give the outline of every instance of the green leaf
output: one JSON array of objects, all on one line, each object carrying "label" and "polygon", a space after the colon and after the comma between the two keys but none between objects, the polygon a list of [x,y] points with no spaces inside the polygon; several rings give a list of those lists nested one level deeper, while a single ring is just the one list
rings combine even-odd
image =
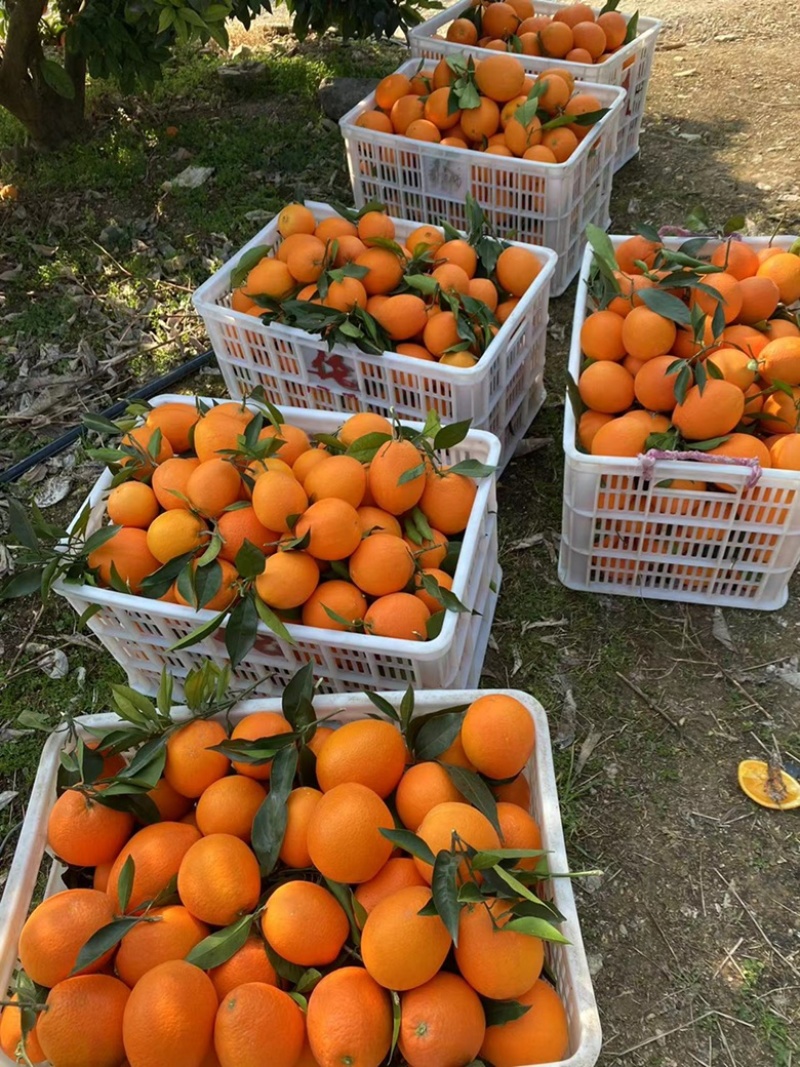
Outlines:
[{"label": "green leaf", "polygon": [[367,690],[364,694],[379,710],[391,720],[400,723],[400,717],[397,711],[390,702],[378,694]]},{"label": "green leaf", "polygon": [[431,275],[418,274],[413,275],[406,275],[403,280],[411,287],[427,295],[435,293],[439,287],[438,282]]},{"label": "green leaf", "polygon": [[518,1019],[530,1011],[531,1005],[524,1005],[517,1001],[511,1000],[502,1001],[482,999],[487,1028],[491,1026],[500,1026]]},{"label": "green leaf", "polygon": [[292,789],[298,764],[298,753],[295,744],[279,750],[273,761],[270,782],[270,792],[259,808],[253,820],[252,837],[252,847],[258,858],[262,875],[269,875],[276,866],[287,824],[287,812],[286,801]]},{"label": "green leaf", "polygon": [[381,828],[380,833],[396,846],[407,852],[411,855],[432,866],[435,862],[435,856],[427,844],[416,834],[409,830],[403,829],[389,829]]},{"label": "green leaf", "polygon": [[283,958],[272,949],[268,942],[265,942],[265,951],[273,967],[280,978],[292,985],[300,983],[304,978],[308,970],[306,967],[291,963]]},{"label": "green leaf", "polygon": [[449,468],[449,473],[453,473],[462,474],[474,478],[482,478],[491,476],[495,473],[496,467],[484,464],[475,459],[467,459],[460,462]]},{"label": "green leaf", "polygon": [[700,451],[709,451],[718,447],[722,444],[729,440],[729,436],[722,436],[703,441],[691,443],[692,449]]},{"label": "green leaf", "polygon": [[206,971],[220,965],[230,959],[245,943],[249,936],[254,919],[253,915],[246,915],[224,928],[213,932],[198,944],[194,946],[185,958],[188,962]]},{"label": "green leaf", "polygon": [[119,900],[119,904],[120,912],[124,914],[127,910],[130,900],[135,874],[135,863],[133,855],[129,855],[124,863],[119,875],[117,892]]},{"label": "green leaf", "polygon": [[711,229],[711,224],[706,210],[700,204],[691,209],[685,220],[685,227],[697,233],[709,233]]},{"label": "green leaf", "polygon": [[444,753],[455,740],[459,733],[464,716],[464,712],[448,712],[429,716],[424,719],[414,739],[413,749],[416,760],[420,762],[434,760]]},{"label": "green leaf", "polygon": [[631,43],[636,37],[638,33],[638,27],[639,13],[637,10],[629,20],[623,45]]},{"label": "green leaf", "polygon": [[400,706],[400,721],[403,732],[407,731],[413,717],[415,704],[414,691],[409,683],[403,695]]},{"label": "green leaf", "polygon": [[99,960],[111,949],[116,946],[133,927],[146,920],[141,916],[116,919],[97,930],[82,947],[70,974],[72,976]]},{"label": "green leaf", "polygon": [[432,894],[436,910],[451,936],[453,943],[457,947],[460,910],[458,895],[457,875],[461,861],[461,857],[451,852],[442,850],[436,855],[432,878]]},{"label": "green leaf", "polygon": [[390,1050],[388,1060],[391,1062],[398,1043],[402,1020],[400,996],[397,992],[392,990],[391,992],[392,1008],[392,1036]]},{"label": "green leaf", "polygon": [[222,586],[222,568],[215,558],[204,567],[199,565],[194,569],[194,580],[198,606],[201,610],[216,596]]},{"label": "green leaf", "polygon": [[436,434],[433,441],[433,447],[437,450],[443,450],[451,448],[459,444],[464,440],[468,433],[472,423],[472,419],[467,419],[459,422],[453,423],[447,426],[443,426]]},{"label": "green leaf", "polygon": [[230,612],[225,629],[225,643],[231,662],[231,666],[235,669],[242,661],[253,647],[257,632],[259,615],[254,602],[254,596],[250,595],[239,601]]},{"label": "green leaf", "polygon": [[269,255],[271,248],[270,246],[256,246],[242,255],[237,265],[231,273],[231,288],[239,288],[245,281],[249,273],[265,256]]},{"label": "green leaf", "polygon": [[232,760],[257,766],[271,762],[280,751],[295,744],[299,739],[299,735],[293,732],[289,732],[253,740],[239,739],[228,739],[213,746],[209,746],[209,750],[222,753]]},{"label": "green leaf", "polygon": [[569,940],[551,923],[538,917],[526,916],[510,920],[503,929],[512,930],[530,936],[563,944],[570,944]]},{"label": "green leaf", "polygon": [[442,764],[453,783],[466,800],[480,811],[491,823],[497,832],[501,835],[501,830],[498,817],[496,801],[485,781],[476,773],[459,766],[448,764]]},{"label": "green leaf", "polygon": [[599,227],[591,223],[586,226],[585,232],[587,240],[594,253],[595,261],[599,263],[606,273],[614,279],[614,272],[619,270],[613,245],[607,233]]},{"label": "green leaf", "polygon": [[545,850],[519,849],[506,849],[481,850],[472,857],[472,865],[474,870],[487,870],[506,860],[532,858],[544,856],[548,854]]},{"label": "green leaf", "polygon": [[175,651],[188,647],[197,643],[218,630],[228,614],[227,609],[216,615],[210,620],[186,635],[170,647],[169,651]]},{"label": "green leaf", "polygon": [[245,539],[235,558],[234,565],[241,576],[246,579],[258,577],[264,570],[266,557],[264,552],[247,539]]},{"label": "green leaf", "polygon": [[421,581],[422,588],[442,605],[444,609],[458,613],[468,613],[470,610],[448,589],[440,585],[436,578],[432,575],[426,574],[421,574]]},{"label": "green leaf", "polygon": [[691,324],[691,316],[689,308],[680,299],[669,293],[657,288],[646,288],[638,291],[638,295],[644,304],[652,311],[676,323],[687,326]]},{"label": "green leaf", "polygon": [[351,888],[347,885],[332,880],[325,877],[324,881],[328,889],[342,907],[348,919],[350,926],[350,939],[356,948],[360,947],[361,935],[361,929],[357,920],[355,909],[355,897]]},{"label": "green leaf", "polygon": [[316,718],[313,705],[314,690],[314,663],[310,661],[295,673],[284,689],[282,696],[282,709],[284,716],[292,726],[293,730],[298,731],[303,727],[316,723]]},{"label": "green leaf", "polygon": [[312,992],[323,976],[321,972],[315,968],[308,968],[301,976],[297,982],[293,991],[294,994],[302,994]]},{"label": "green leaf", "polygon": [[194,553],[188,552],[173,559],[143,580],[141,588],[143,596],[157,599],[164,594],[192,560]]},{"label": "green leaf", "polygon": [[355,458],[362,463],[369,463],[374,457],[377,452],[386,442],[391,440],[391,436],[383,433],[369,433],[354,441],[347,449],[346,454]]},{"label": "green leaf", "polygon": [[9,525],[12,536],[19,545],[37,551],[39,543],[34,529],[21,503],[12,496],[7,496]]},{"label": "green leaf", "polygon": [[398,486],[406,484],[410,482],[424,474],[426,469],[424,462],[403,472],[399,478],[397,484]]},{"label": "green leaf", "polygon": [[85,542],[83,546],[83,554],[87,556],[106,543],[120,530],[119,526],[113,525],[104,527],[94,532]]},{"label": "green leaf", "polygon": [[75,86],[64,68],[58,63],[49,59],[40,59],[39,64],[39,69],[45,82],[52,89],[61,97],[71,100],[75,99]]},{"label": "green leaf", "polygon": [[426,640],[433,641],[440,635],[445,621],[446,612],[443,610],[430,616],[426,621]]},{"label": "green leaf", "polygon": [[285,625],[265,603],[256,594],[253,599],[256,611],[260,620],[280,639],[291,645],[296,644],[296,640],[290,633]]},{"label": "green leaf", "polygon": [[[11,599],[30,595],[40,590],[42,583],[43,570],[24,570],[13,575],[0,584],[0,600]],[[95,606],[99,611],[99,606]]]}]

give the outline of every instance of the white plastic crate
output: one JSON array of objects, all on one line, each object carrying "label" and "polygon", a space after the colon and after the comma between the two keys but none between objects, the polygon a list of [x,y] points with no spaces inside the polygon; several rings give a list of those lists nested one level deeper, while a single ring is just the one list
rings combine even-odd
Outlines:
[{"label": "white plastic crate", "polygon": [[[495,475],[477,481],[477,493],[454,574],[453,593],[476,614],[446,612],[440,634],[434,640],[415,642],[287,624],[297,644],[289,645],[260,623],[255,645],[233,673],[234,685],[256,684],[255,694],[269,697],[282,689],[300,666],[312,660],[323,692],[340,692],[371,685],[389,689],[465,687],[478,684],[502,575],[498,560]],[[216,613],[84,584],[80,585],[60,580],[54,587],[80,616],[92,603],[101,607],[87,624],[126,672],[131,686],[151,694],[157,690],[163,666],[168,668],[179,687],[189,670],[209,658],[220,663],[228,663],[223,627],[192,646],[175,651],[172,646],[212,617]],[[470,457],[495,467],[501,452],[498,438],[481,431],[470,431],[461,444],[440,454],[449,466]],[[312,433],[334,433],[344,420],[333,413],[282,408],[286,420]],[[93,509],[88,532],[98,529],[105,517],[105,502],[113,475],[106,469],[86,499]],[[149,401],[155,407],[168,402],[193,403],[193,397],[166,394]]]},{"label": "white plastic crate", "polygon": [[[639,459],[586,455],[576,447],[576,419],[567,397],[564,425],[565,474],[559,576],[563,584],[572,589],[719,606],[774,610],[786,604],[789,581],[800,560],[800,472],[765,469],[754,486],[749,486],[751,467],[690,460],[656,460],[648,477]],[[587,312],[589,271],[593,253],[587,246],[576,302],[568,371],[577,382],[582,361],[580,333]],[[663,484],[675,479],[697,480],[734,487],[732,492],[693,492]],[[758,250],[770,243],[768,238],[748,238],[746,242]],[[779,236],[771,244],[787,249],[795,238]],[[665,245],[678,249],[686,238],[666,238]],[[615,235],[611,240],[615,247],[627,238]]]},{"label": "white plastic crate", "polygon": [[[358,117],[376,106],[374,92],[340,119],[355,202],[360,206],[373,199],[384,203],[392,213],[420,224],[443,218],[461,230],[466,228],[466,196],[471,193],[481,206],[498,236],[511,235],[516,239],[555,250],[559,258],[552,283],[554,296],[562,294],[579,268],[585,227],[589,222],[606,229],[610,222],[609,206],[620,121],[625,101],[625,89],[576,81],[576,90],[591,92],[609,112],[590,131],[565,163],[553,164],[500,156],[406,138],[357,126]],[[399,67],[399,72],[413,77],[421,64],[413,59]]]},{"label": "white plastic crate", "polygon": [[[45,852],[47,819],[55,798],[60,754],[66,746],[65,731],[59,730],[46,741],[0,907],[0,989],[6,991],[17,960],[19,935],[30,908],[42,861],[51,863],[47,896],[66,887],[61,879],[62,867]],[[546,943],[547,962],[553,973],[568,1016],[570,1043],[569,1057],[550,1067],[594,1067],[601,1049],[601,1029],[570,878],[552,879],[552,900],[566,919],[561,929],[571,944]],[[546,713],[537,700],[519,690],[470,690],[416,692],[414,716],[426,715],[443,708],[467,704],[488,693],[505,692],[524,703],[535,723],[536,746],[525,772],[531,785],[531,812],[541,830],[542,848],[548,851],[550,870],[564,873],[568,868]],[[336,713],[336,721],[343,722],[380,714],[365,695],[349,696],[346,711],[341,708],[341,700],[326,696],[314,698],[314,706],[318,718]],[[280,700],[247,700],[230,711],[233,722],[255,711],[281,711]],[[113,714],[86,716],[81,721],[84,727],[110,727],[119,721]],[[401,695],[386,691],[382,696],[398,708]],[[0,1066],[12,1067],[12,1062],[0,1052]],[[181,709],[176,709],[176,717],[182,717]]]},{"label": "white plastic crate", "polygon": [[[550,58],[518,55],[527,69],[537,73],[548,68],[557,67],[567,70],[577,79],[602,85],[618,86],[626,90],[628,94],[620,123],[614,170],[618,170],[638,153],[640,133],[644,112],[647,89],[652,68],[661,20],[639,16],[637,36],[600,64],[585,64]],[[445,39],[447,25],[473,6],[472,0],[461,0],[410,31],[411,54],[415,57],[431,59],[468,53],[480,58],[494,54],[491,50],[472,46],[466,47]],[[536,0],[536,15],[552,15],[566,5],[546,0]],[[628,21],[631,16],[620,12]]]},{"label": "white plastic crate", "polygon": [[[280,408],[286,405],[352,413],[367,408],[388,415],[392,408],[399,418],[424,421],[429,409],[436,410],[445,424],[472,418],[473,428],[492,432],[502,440],[501,468],[505,466],[545,400],[543,379],[550,285],[558,256],[548,248],[534,248],[544,267],[474,367],[460,368],[416,360],[398,353],[368,354],[353,346],[337,345],[330,349],[321,339],[298,329],[275,323],[267,326],[254,317],[231,309],[231,271],[251,247],[273,244],[279,237],[275,218],[193,294],[193,304],[202,317],[230,396],[238,399],[261,385],[269,401]],[[338,215],[328,204],[309,201],[307,205],[318,220]],[[394,218],[397,239],[406,238],[420,223]]]}]

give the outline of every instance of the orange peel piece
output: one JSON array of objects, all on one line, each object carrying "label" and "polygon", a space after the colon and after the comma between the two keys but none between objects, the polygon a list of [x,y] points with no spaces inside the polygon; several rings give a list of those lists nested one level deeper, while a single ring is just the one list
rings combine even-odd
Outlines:
[{"label": "orange peel piece", "polygon": [[784,770],[770,767],[767,762],[748,758],[740,763],[738,769],[738,781],[741,789],[753,801],[763,807],[775,810],[790,810],[800,808],[800,783]]}]

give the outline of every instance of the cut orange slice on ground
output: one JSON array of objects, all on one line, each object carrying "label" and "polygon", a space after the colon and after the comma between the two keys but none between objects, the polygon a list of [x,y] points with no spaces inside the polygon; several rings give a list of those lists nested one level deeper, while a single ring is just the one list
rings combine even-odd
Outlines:
[{"label": "cut orange slice on ground", "polygon": [[771,770],[766,761],[749,759],[741,762],[738,769],[738,781],[741,788],[748,797],[760,806],[776,810],[788,810],[800,808],[800,783],[786,772],[778,769]]}]

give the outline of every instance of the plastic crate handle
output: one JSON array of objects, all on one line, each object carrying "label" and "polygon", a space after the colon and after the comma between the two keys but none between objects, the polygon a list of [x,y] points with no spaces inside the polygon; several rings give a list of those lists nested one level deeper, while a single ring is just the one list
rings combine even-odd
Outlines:
[{"label": "plastic crate handle", "polygon": [[693,460],[701,462],[743,466],[752,468],[746,484],[746,488],[751,488],[757,484],[763,472],[760,461],[756,458],[713,455],[700,451],[673,451],[652,449],[645,453],[640,453],[637,458],[641,468],[643,477],[647,480],[652,480],[655,476],[655,466],[658,460]]}]

